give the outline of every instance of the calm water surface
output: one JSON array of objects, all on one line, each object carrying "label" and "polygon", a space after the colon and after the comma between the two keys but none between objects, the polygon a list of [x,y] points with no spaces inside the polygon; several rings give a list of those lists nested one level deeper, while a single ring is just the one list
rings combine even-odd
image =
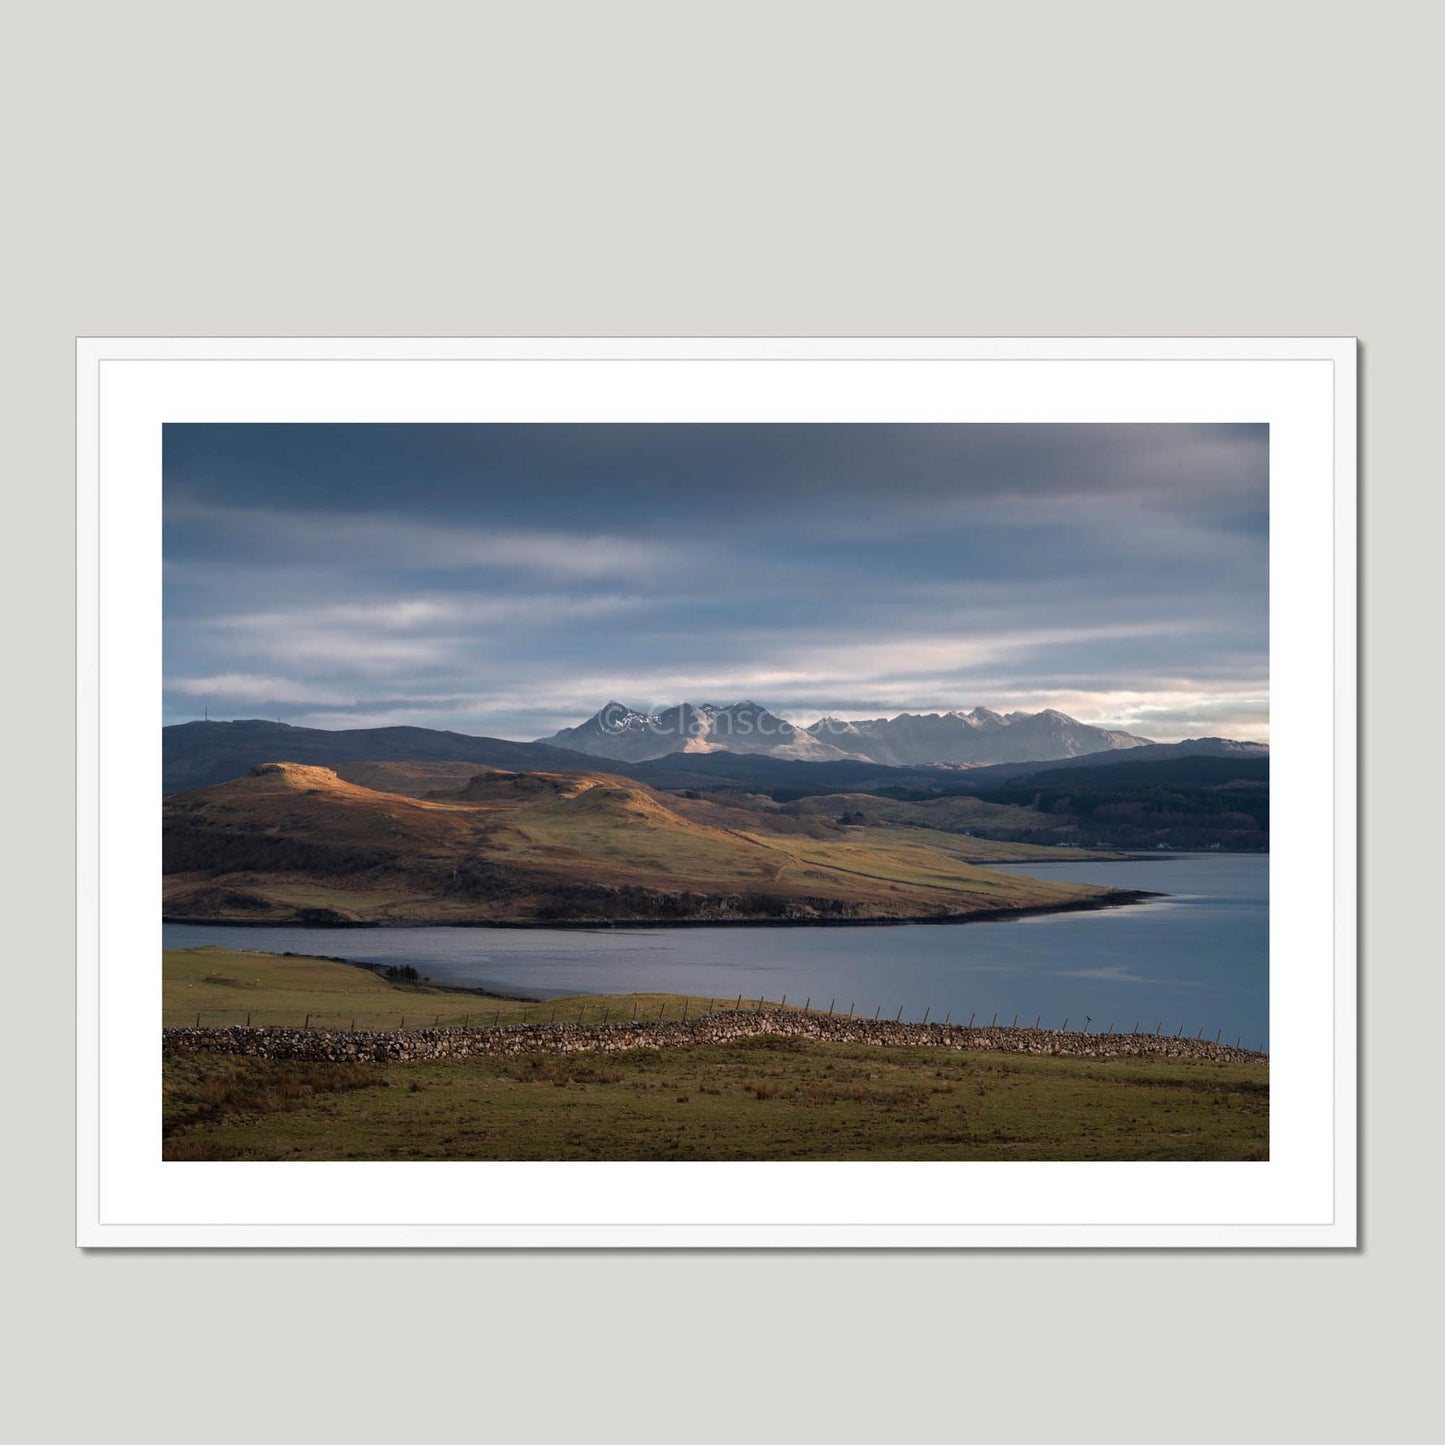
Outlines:
[{"label": "calm water surface", "polygon": [[1199,1032],[1255,1048],[1268,1042],[1268,857],[1259,855],[1174,854],[1128,862],[1066,861],[1009,866],[1005,871],[1168,894],[1166,898],[1126,908],[989,923],[860,927],[637,928],[581,930],[454,928],[345,929],[165,924],[163,938],[168,949],[219,943],[230,948],[315,953],[370,962],[410,963],[435,980],[540,998],[575,993],[675,992],[722,998],[779,997],[873,1015],[942,1018],[1034,1022],[1106,1028]]}]

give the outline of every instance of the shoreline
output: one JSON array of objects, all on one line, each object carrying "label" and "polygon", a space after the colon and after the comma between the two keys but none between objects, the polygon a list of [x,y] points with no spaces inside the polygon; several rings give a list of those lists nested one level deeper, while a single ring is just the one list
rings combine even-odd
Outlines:
[{"label": "shoreline", "polygon": [[473,928],[482,929],[589,931],[624,929],[746,928],[751,927],[809,928],[881,927],[911,925],[949,925],[1012,921],[1023,918],[1125,907],[1171,896],[1163,892],[1135,889],[1110,891],[1107,895],[1070,900],[1059,903],[974,911],[961,914],[864,918],[740,918],[660,919],[654,918],[550,920],[436,919],[303,921],[298,919],[196,918],[162,915],[162,925],[209,927],[324,929]]},{"label": "shoreline", "polygon": [[1181,849],[1168,849],[1130,853],[1119,853],[1109,856],[1085,858],[1048,858],[1024,861],[997,860],[982,866],[992,869],[1010,869],[1044,867],[1061,867],[1085,863],[1127,862],[1131,863],[1164,862],[1181,859],[1267,858],[1271,855],[1268,849],[1243,850]]},{"label": "shoreline", "polygon": [[[477,986],[434,981],[427,975],[416,983],[402,983],[388,979],[396,988],[406,991],[414,989],[418,995],[433,993],[457,994],[506,1002],[542,1004],[544,999],[530,994],[506,993]],[[274,957],[289,958],[312,958],[362,969],[383,977],[394,964],[316,954],[301,954],[293,950],[287,950]]]}]

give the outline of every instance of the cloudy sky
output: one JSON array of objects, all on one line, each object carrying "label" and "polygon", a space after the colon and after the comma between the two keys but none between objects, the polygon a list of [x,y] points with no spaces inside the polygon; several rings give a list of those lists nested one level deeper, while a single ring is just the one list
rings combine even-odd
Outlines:
[{"label": "cloudy sky", "polygon": [[855,718],[985,705],[1001,710],[1050,708],[1166,741],[1207,734],[1268,740],[1267,428],[1260,426],[858,425],[170,426],[165,427],[165,719],[269,717],[324,728],[406,724],[533,739],[580,720],[613,698],[638,707],[751,698],[802,724],[824,714]]}]

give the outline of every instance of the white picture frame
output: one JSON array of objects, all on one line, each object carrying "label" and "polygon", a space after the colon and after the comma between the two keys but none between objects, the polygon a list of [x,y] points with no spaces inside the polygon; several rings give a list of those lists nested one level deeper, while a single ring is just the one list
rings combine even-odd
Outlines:
[{"label": "white picture frame", "polygon": [[[78,694],[77,1243],[86,1246],[896,1247],[1227,1246],[1351,1247],[1356,1244],[1356,342],[1348,339],[165,339],[86,338],[77,342]],[[1270,425],[1271,737],[1271,1158],[1265,1163],[224,1163],[163,1163],[160,1152],[159,967],[161,608],[161,426],[179,421],[841,421],[1260,422]]]}]

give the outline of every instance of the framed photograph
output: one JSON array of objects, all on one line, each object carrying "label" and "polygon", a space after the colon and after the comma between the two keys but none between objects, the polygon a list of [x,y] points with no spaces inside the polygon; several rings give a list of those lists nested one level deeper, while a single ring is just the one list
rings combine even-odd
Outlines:
[{"label": "framed photograph", "polygon": [[106,339],[78,343],[79,677],[78,1243],[91,1246],[769,1247],[1352,1246],[1356,1243],[1356,345],[1352,339]]}]

